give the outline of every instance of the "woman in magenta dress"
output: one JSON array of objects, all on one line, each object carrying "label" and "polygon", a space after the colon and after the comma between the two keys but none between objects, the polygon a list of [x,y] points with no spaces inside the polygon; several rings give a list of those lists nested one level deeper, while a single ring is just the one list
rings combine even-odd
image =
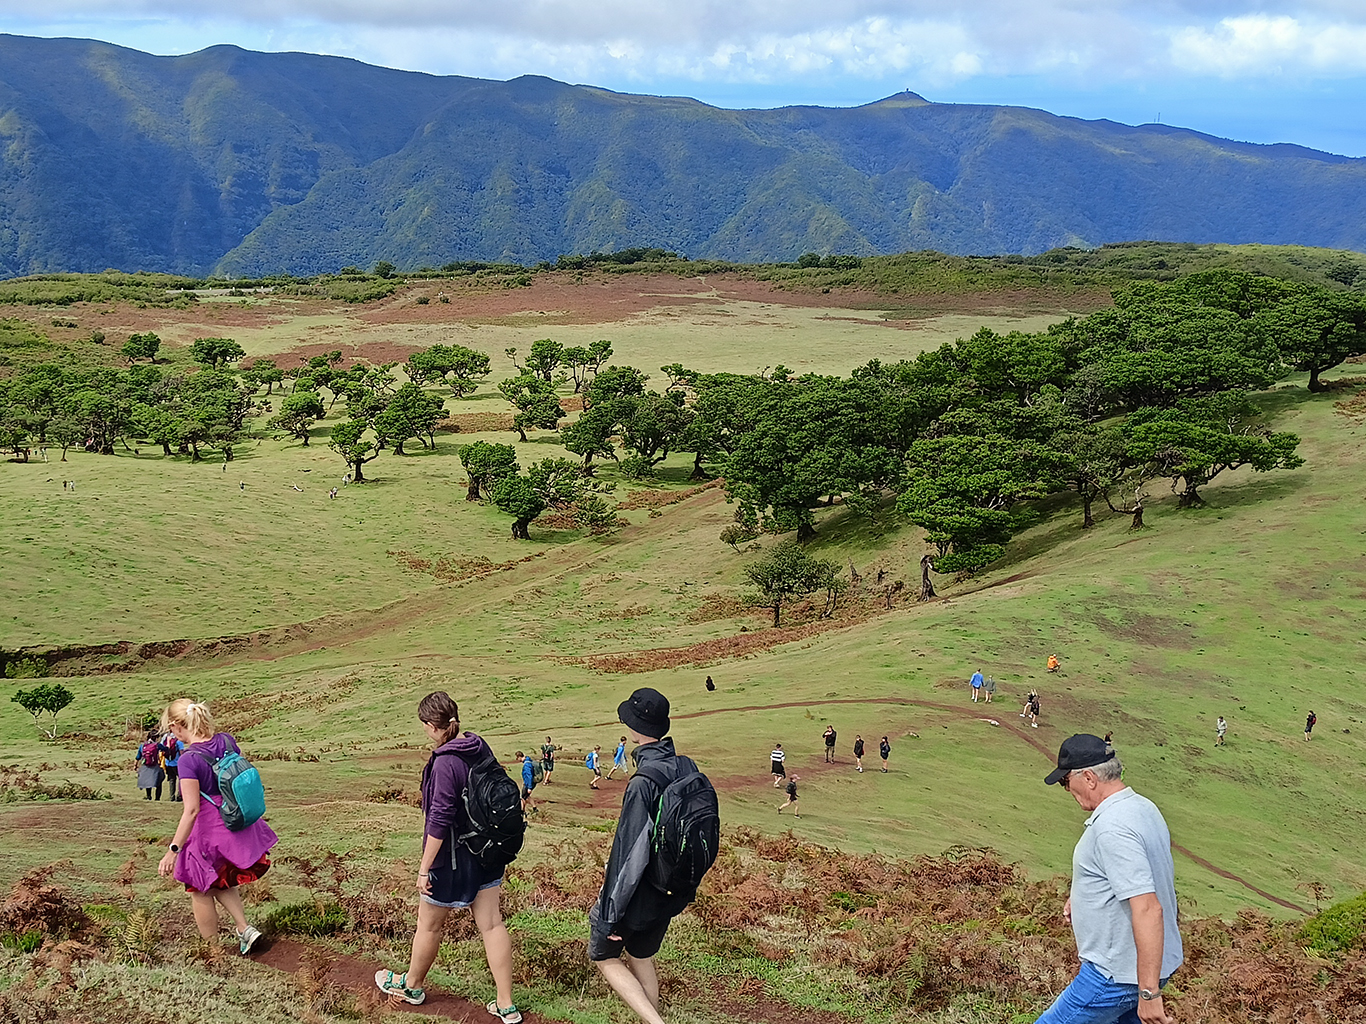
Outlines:
[{"label": "woman in magenta dress", "polygon": [[158,868],[158,873],[181,881],[190,895],[196,924],[202,937],[211,941],[220,933],[219,905],[228,912],[235,924],[240,953],[246,956],[261,933],[247,922],[239,886],[259,879],[270,868],[269,850],[277,843],[277,836],[263,819],[236,833],[227,829],[218,810],[221,793],[211,764],[229,751],[241,752],[230,734],[214,732],[214,721],[207,705],[180,698],[170,703],[162,717],[162,727],[186,745],[180,757],[179,773],[183,810],[172,841]]}]

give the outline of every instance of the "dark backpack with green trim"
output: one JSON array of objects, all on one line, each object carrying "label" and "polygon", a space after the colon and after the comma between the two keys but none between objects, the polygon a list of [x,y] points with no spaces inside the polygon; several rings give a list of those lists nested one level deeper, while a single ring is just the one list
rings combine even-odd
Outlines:
[{"label": "dark backpack with green trim", "polygon": [[695,893],[705,874],[715,861],[719,849],[720,829],[719,806],[716,791],[708,779],[690,758],[678,756],[669,768],[657,760],[638,763],[636,773],[652,781],[661,790],[651,837],[651,859],[645,875],[647,881],[664,894]]}]

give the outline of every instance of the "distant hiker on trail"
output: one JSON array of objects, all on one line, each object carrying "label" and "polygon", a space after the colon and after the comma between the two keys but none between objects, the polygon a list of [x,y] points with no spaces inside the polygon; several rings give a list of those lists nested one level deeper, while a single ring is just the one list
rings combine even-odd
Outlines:
[{"label": "distant hiker on trail", "polygon": [[541,763],[544,774],[544,784],[550,784],[555,762],[555,751],[561,748],[553,743],[550,736],[546,736],[546,740],[541,749]]},{"label": "distant hiker on trail", "polygon": [[824,732],[825,756],[826,763],[835,763],[836,731],[833,726],[828,726]]},{"label": "distant hiker on trail", "polygon": [[771,755],[771,773],[773,777],[773,784],[776,789],[779,786],[786,775],[784,766],[785,756],[781,743],[776,743]]},{"label": "distant hiker on trail", "polygon": [[239,481],[239,490],[244,491],[245,489],[245,482],[243,481]]},{"label": "distant hiker on trail", "polygon": [[1080,734],[1069,737],[1060,747],[1056,769],[1045,777],[1046,785],[1060,784],[1090,816],[1074,851],[1071,890],[1062,912],[1073,928],[1081,967],[1077,976],[1038,1020],[1038,1024],[1175,1024],[1163,1006],[1161,989],[1184,960],[1179,930],[1170,833],[1161,813],[1151,801],[1135,792],[1121,781],[1122,765],[1113,748],[1094,735]]},{"label": "distant hiker on trail", "polygon": [[614,755],[613,766],[608,770],[607,779],[611,779],[613,775],[617,770],[622,770],[624,777],[628,774],[626,749],[627,737],[622,736],[616,749]]},{"label": "distant hiker on trail", "polygon": [[1228,727],[1226,721],[1222,716],[1218,716],[1216,724],[1216,737],[1215,746],[1225,746],[1225,736]]},{"label": "distant hiker on trail", "polygon": [[715,691],[716,687],[711,676],[709,674],[706,678],[705,685],[707,691],[710,692]]},{"label": "distant hiker on trail", "polygon": [[151,800],[155,790],[155,799],[160,802],[165,774],[162,765],[162,754],[156,730],[151,730],[147,734],[137,753],[135,760],[138,771],[137,783],[139,788],[143,791],[146,799]]},{"label": "distant hiker on trail", "polygon": [[794,773],[789,779],[785,788],[787,798],[786,802],[778,806],[777,810],[780,815],[785,808],[791,806],[793,809],[794,817],[800,820],[800,814],[798,808],[797,781],[800,777]]},{"label": "distant hiker on trail", "polygon": [[1050,654],[1050,655],[1047,661],[1047,672],[1054,673],[1060,670],[1060,660],[1056,654]]},{"label": "distant hiker on trail", "polygon": [[669,701],[656,690],[642,687],[618,707],[618,715],[636,746],[631,754],[637,768],[627,784],[600,895],[590,912],[588,954],[609,986],[646,1024],[662,1024],[658,976],[653,961],[670,923],[695,897],[697,888],[715,858],[721,832],[715,790],[690,759],[676,755],[670,731]]},{"label": "distant hiker on trail", "polygon": [[590,788],[595,789],[599,789],[599,782],[602,778],[602,773],[600,767],[600,753],[601,749],[600,745],[595,745],[593,749],[589,752],[585,760],[585,764],[593,773],[593,777],[590,783]]},{"label": "distant hiker on trail", "polygon": [[882,763],[881,773],[885,773],[889,772],[888,763],[891,747],[887,736],[883,736],[880,741],[879,750]]},{"label": "distant hiker on trail", "polygon": [[1306,741],[1310,740],[1312,731],[1317,720],[1315,713],[1311,710],[1308,715],[1306,721],[1304,733],[1304,737]]},{"label": "distant hiker on trail", "polygon": [[169,732],[160,739],[163,764],[165,768],[171,801],[177,802],[181,800],[178,781],[178,768],[180,755],[184,748],[184,744]]},{"label": "distant hiker on trail", "polygon": [[994,677],[986,677],[983,687],[985,697],[985,703],[992,703],[997,686]]},{"label": "distant hiker on trail", "polygon": [[976,670],[970,678],[971,696],[972,703],[978,702],[981,690],[984,683],[984,677],[980,670]]},{"label": "distant hiker on trail", "polygon": [[270,868],[269,852],[279,839],[262,818],[231,831],[223,815],[237,806],[245,776],[238,775],[225,794],[218,773],[242,765],[239,746],[229,733],[216,732],[209,706],[182,697],[172,701],[162,715],[161,726],[185,745],[180,757],[179,782],[183,800],[181,816],[168,849],[158,865],[158,875],[171,876],[183,884],[191,899],[194,918],[201,937],[212,943],[220,932],[219,905],[228,912],[234,923],[240,954],[246,956],[262,934],[247,921],[239,887],[261,878]]},{"label": "distant hiker on trail", "polygon": [[1104,742],[1108,744],[1112,743],[1113,732],[1108,730],[1104,738]]},{"label": "distant hiker on trail", "polygon": [[[420,778],[425,824],[421,858],[416,884],[420,902],[408,969],[402,974],[382,969],[375,974],[375,984],[392,999],[416,1005],[425,1001],[424,982],[440,948],[447,919],[452,909],[469,908],[483,940],[486,959],[495,984],[496,998],[485,1005],[488,1012],[507,1024],[516,1024],[523,1019],[512,1000],[513,948],[500,910],[500,888],[504,869],[520,848],[524,826],[516,796],[517,788],[482,737],[468,731],[461,734],[458,705],[445,691],[429,693],[418,705],[418,718],[434,749]],[[484,828],[473,826],[466,804],[487,810]]]},{"label": "distant hiker on trail", "polygon": [[856,735],[856,739],[853,745],[853,752],[856,762],[856,771],[863,772],[862,759],[865,748],[861,735]]},{"label": "distant hiker on trail", "polygon": [[1019,717],[1024,718],[1028,717],[1031,708],[1038,697],[1037,691],[1031,689]]},{"label": "distant hiker on trail", "polygon": [[1040,699],[1036,693],[1030,701],[1028,705],[1028,715],[1031,727],[1038,728],[1038,719],[1041,709]]},{"label": "distant hiker on trail", "polygon": [[521,793],[523,813],[527,815],[538,812],[531,795],[540,780],[537,776],[544,777],[543,770],[538,771],[539,766],[535,763],[531,757],[518,750],[514,756],[521,764],[521,772],[522,786]]}]

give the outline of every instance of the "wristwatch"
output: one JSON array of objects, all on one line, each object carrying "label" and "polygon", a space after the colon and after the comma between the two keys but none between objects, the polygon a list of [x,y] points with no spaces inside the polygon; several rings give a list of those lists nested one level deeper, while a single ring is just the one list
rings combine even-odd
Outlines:
[{"label": "wristwatch", "polygon": [[170,843],[168,848],[170,853],[176,853],[180,852],[181,846],[173,842]]},{"label": "wristwatch", "polygon": [[1141,1000],[1148,1001],[1161,998],[1161,994],[1160,991],[1155,991],[1145,988],[1141,988],[1139,992],[1139,997]]}]

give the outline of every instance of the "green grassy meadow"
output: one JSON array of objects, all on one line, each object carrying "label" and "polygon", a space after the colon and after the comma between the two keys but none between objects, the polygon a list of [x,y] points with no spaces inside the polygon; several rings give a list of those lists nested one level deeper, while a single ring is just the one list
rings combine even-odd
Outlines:
[{"label": "green grassy meadow", "polygon": [[[225,467],[142,454],[72,455],[68,463],[0,463],[0,557],[7,568],[0,646],[204,638],[276,629],[274,640],[147,669],[63,680],[76,694],[56,743],[43,741],[18,706],[0,702],[0,765],[42,766],[44,781],[67,779],[110,791],[112,801],[0,804],[0,830],[8,837],[0,884],[38,865],[69,858],[75,883],[91,887],[134,857],[139,886],[168,895],[151,868],[174,823],[175,805],[147,803],[136,789],[125,720],[185,693],[209,701],[248,751],[291,756],[262,761],[282,856],[348,850],[377,870],[416,854],[420,812],[366,796],[392,786],[415,792],[424,752],[414,705],[425,692],[445,688],[504,760],[552,735],[566,750],[528,844],[532,863],[610,823],[621,783],[591,793],[581,755],[594,744],[616,746],[615,705],[636,686],[656,686],[673,701],[675,739],[719,784],[724,821],[853,853],[936,854],[952,846],[991,847],[1038,879],[1067,872],[1084,816],[1064,792],[1041,784],[1059,742],[1074,731],[1112,732],[1131,784],[1161,806],[1177,844],[1235,879],[1177,853],[1177,886],[1189,911],[1228,916],[1247,906],[1290,919],[1312,905],[1312,882],[1342,898],[1366,888],[1366,633],[1366,509],[1360,480],[1365,426],[1335,406],[1359,388],[1313,395],[1296,379],[1263,398],[1280,428],[1301,434],[1304,468],[1276,474],[1226,473],[1206,489],[1207,507],[1181,511],[1160,481],[1149,486],[1148,529],[1131,535],[1126,515],[1100,514],[1095,530],[1081,531],[1079,507],[1051,504],[990,571],[970,581],[940,580],[942,600],[883,609],[871,593],[861,613],[775,646],[638,673],[595,671],[585,658],[748,638],[767,630],[765,615],[736,608],[747,560],[716,539],[733,512],[714,487],[652,512],[628,511],[626,529],[603,539],[533,528],[530,543],[509,540],[505,515],[466,500],[456,444],[508,435],[439,435],[435,451],[383,456],[365,468],[375,481],[326,497],[345,470],[319,426],[310,448],[264,439]],[[828,327],[812,310],[770,310],[772,339],[741,322],[710,333],[700,315],[675,333],[632,323],[586,327],[583,337],[612,336],[618,359],[649,367],[677,359],[704,368],[752,369],[769,361],[846,372],[889,342],[915,345],[914,334],[866,325]],[[858,567],[870,589],[878,568],[914,589],[923,542],[916,527],[871,528],[837,507],[820,520],[814,553]],[[778,817],[767,757],[779,741],[801,783],[802,820]],[[479,578],[444,584],[410,561],[481,558],[500,563],[536,556]],[[995,705],[970,704],[967,678],[978,667],[1000,681]],[[690,455],[666,463],[656,488],[683,491]],[[1043,695],[1042,725],[1030,730],[1017,714],[1031,686]],[[540,431],[518,450],[523,461],[562,452]],[[824,765],[820,735],[828,722],[839,730],[838,765]],[[868,742],[865,774],[854,773],[850,747],[857,732]],[[878,737],[892,741],[891,774],[876,772]],[[1230,722],[1227,748],[1212,748],[1217,714]],[[1309,708],[1320,718],[1312,743],[1300,735]],[[459,406],[484,411],[501,403],[478,397]],[[776,357],[783,330],[797,356]],[[1051,652],[1064,663],[1057,676],[1044,671]],[[281,871],[279,893],[303,892]]]}]

